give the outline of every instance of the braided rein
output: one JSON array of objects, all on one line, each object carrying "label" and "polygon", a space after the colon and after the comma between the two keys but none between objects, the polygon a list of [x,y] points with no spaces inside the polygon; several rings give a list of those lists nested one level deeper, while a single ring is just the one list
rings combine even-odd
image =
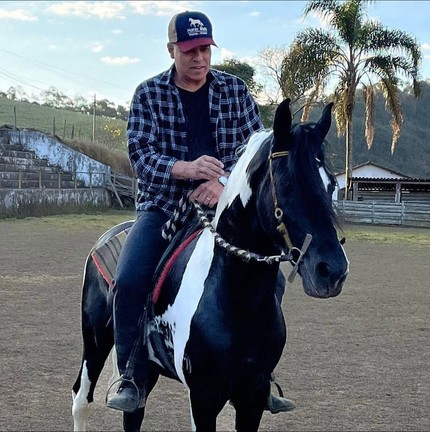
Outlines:
[{"label": "braided rein", "polygon": [[194,202],[194,207],[195,207],[200,221],[203,227],[208,229],[213,234],[216,244],[230,253],[242,259],[243,261],[248,262],[252,261],[263,262],[270,264],[286,261],[291,261],[292,257],[291,258],[289,253],[288,255],[282,254],[278,255],[266,256],[251,252],[237,247],[231,244],[221,237],[221,236],[216,230],[200,205],[196,202]]}]

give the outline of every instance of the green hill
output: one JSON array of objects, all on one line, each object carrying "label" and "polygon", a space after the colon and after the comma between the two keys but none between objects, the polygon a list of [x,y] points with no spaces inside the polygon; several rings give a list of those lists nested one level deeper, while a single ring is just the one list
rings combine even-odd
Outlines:
[{"label": "green hill", "polygon": [[[19,128],[33,128],[51,134],[55,134],[64,140],[92,141],[93,133],[93,116],[63,109],[59,109],[28,102],[13,100],[4,97],[0,97],[0,125],[6,124],[15,126]],[[95,141],[106,145],[111,148],[121,148],[125,149],[126,137],[126,122],[122,120],[99,116],[95,116]]]},{"label": "green hill", "polygon": [[[356,104],[354,112],[353,151],[353,164],[357,165],[368,161],[413,177],[430,178],[430,126],[429,122],[430,104],[430,83],[423,83],[423,96],[418,100],[406,92],[401,93],[401,99],[404,122],[401,129],[400,136],[393,154],[391,154],[392,130],[390,125],[391,116],[385,109],[385,101],[380,93],[376,99],[374,144],[369,151],[364,135],[365,125],[364,103],[361,92],[357,92]],[[336,172],[344,171],[345,137],[337,137],[336,127],[332,126],[327,139],[329,143],[328,148],[329,158]]]}]

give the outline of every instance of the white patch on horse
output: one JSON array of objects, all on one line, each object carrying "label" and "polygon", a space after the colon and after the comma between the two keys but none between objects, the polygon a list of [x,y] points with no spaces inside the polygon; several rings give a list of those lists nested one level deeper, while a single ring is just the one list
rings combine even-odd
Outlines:
[{"label": "white patch on horse", "polygon": [[230,206],[236,197],[239,195],[243,205],[245,207],[251,196],[252,192],[246,172],[247,168],[264,141],[273,133],[271,130],[262,130],[264,131],[255,132],[250,138],[245,147],[245,152],[243,153],[234,167],[223,192],[220,197],[213,223],[216,228],[220,216],[225,209]]},{"label": "white patch on horse", "polygon": [[319,169],[319,173],[325,188],[325,191],[329,192],[329,187],[331,183],[330,179],[324,167],[320,167]]},{"label": "white patch on horse", "polygon": [[88,376],[87,361],[83,361],[79,392],[75,395],[73,391],[72,394],[73,401],[72,410],[72,414],[74,422],[74,431],[85,431],[87,428],[87,423],[90,410],[88,400],[87,398],[90,390],[91,382]]},{"label": "white patch on horse", "polygon": [[164,325],[168,325],[172,333],[175,368],[179,378],[186,385],[184,374],[182,369],[185,347],[189,338],[191,322],[203,293],[205,281],[208,275],[212,263],[214,251],[214,238],[208,229],[205,229],[200,236],[185,269],[178,294],[174,302],[161,317],[155,319]]}]

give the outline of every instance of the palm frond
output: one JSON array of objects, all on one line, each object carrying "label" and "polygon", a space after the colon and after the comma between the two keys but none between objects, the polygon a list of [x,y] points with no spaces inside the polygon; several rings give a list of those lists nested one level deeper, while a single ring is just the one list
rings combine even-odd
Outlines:
[{"label": "palm frond", "polygon": [[365,105],[365,136],[367,144],[369,151],[372,146],[374,139],[374,127],[375,121],[374,117],[375,109],[374,97],[375,93],[374,88],[371,84],[370,86],[363,86],[363,93]]},{"label": "palm frond", "polygon": [[391,125],[393,132],[392,142],[391,147],[391,152],[393,155],[400,133],[401,126],[403,123],[403,114],[402,114],[398,87],[392,84],[391,80],[383,79],[381,82],[384,95],[386,102],[386,109],[392,113]]}]

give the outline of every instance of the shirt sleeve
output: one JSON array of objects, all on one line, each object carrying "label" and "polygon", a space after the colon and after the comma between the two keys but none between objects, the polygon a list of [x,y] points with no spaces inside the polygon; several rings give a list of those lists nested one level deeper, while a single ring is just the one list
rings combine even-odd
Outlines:
[{"label": "shirt sleeve", "polygon": [[252,96],[245,85],[242,97],[242,107],[240,119],[240,126],[242,129],[242,135],[248,139],[251,134],[257,131],[264,129],[260,114],[259,108]]},{"label": "shirt sleeve", "polygon": [[163,143],[160,142],[159,133],[158,116],[151,107],[150,101],[144,88],[139,87],[134,94],[130,109],[129,117],[127,126],[128,150],[131,165],[139,179],[145,182],[150,187],[158,187],[168,185],[171,179],[171,174],[172,168],[177,159],[162,154]]}]

